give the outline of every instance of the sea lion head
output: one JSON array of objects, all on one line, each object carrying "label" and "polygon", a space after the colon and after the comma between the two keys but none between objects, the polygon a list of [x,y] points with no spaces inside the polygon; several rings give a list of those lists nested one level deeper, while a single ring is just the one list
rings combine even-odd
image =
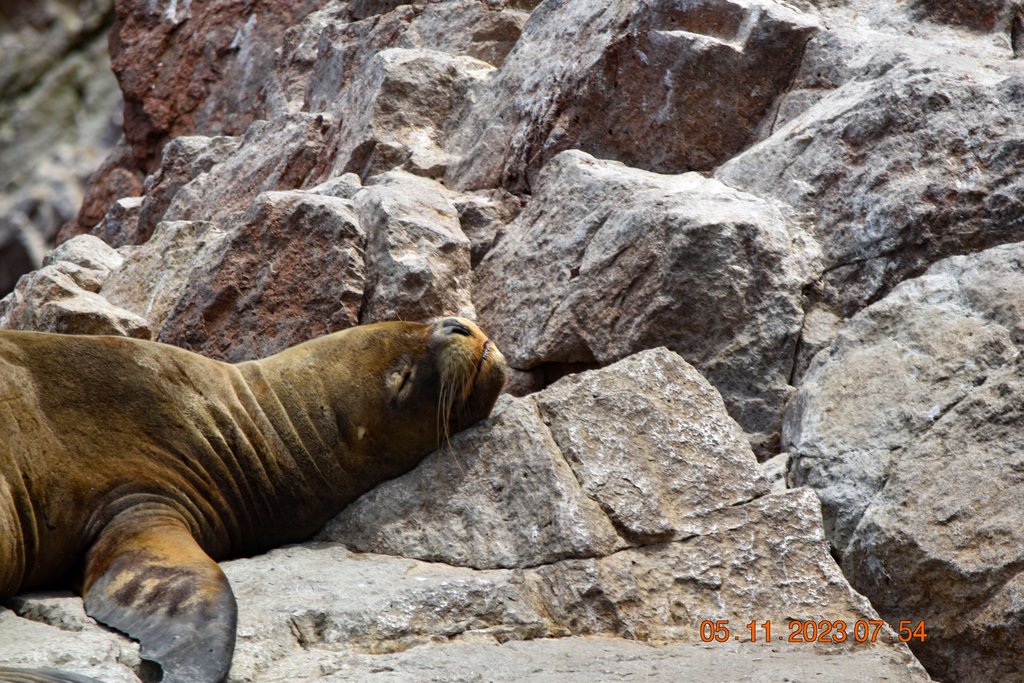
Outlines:
[{"label": "sea lion head", "polygon": [[428,334],[425,354],[402,354],[395,369],[388,375],[387,382],[393,404],[407,412],[418,414],[426,407],[436,416],[436,438],[438,442],[484,418],[489,414],[507,378],[505,359],[494,343],[471,321],[458,317],[441,317],[426,324]]},{"label": "sea lion head", "polygon": [[461,317],[445,316],[426,323],[386,322],[353,328],[342,334],[348,350],[340,364],[346,366],[343,392],[337,396],[339,423],[348,433],[347,443],[351,453],[359,460],[383,468],[407,469],[409,464],[442,445],[453,434],[488,416],[506,380],[507,374],[505,359],[494,343],[473,322]]}]

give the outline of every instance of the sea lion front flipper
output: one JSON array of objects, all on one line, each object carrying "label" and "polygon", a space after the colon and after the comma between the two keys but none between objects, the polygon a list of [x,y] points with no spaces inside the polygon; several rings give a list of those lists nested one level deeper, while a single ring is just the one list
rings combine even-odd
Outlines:
[{"label": "sea lion front flipper", "polygon": [[142,513],[127,511],[114,519],[101,533],[87,555],[83,594],[86,612],[95,619],[139,640],[142,658],[158,663],[164,671],[162,683],[206,682],[219,683],[228,672],[234,647],[237,621],[237,605],[228,581],[218,565],[199,547],[183,521],[171,513]]}]

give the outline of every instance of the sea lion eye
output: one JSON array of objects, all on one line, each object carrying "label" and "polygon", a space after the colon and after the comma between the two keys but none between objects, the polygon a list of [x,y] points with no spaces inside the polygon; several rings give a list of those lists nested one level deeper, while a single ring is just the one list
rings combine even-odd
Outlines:
[{"label": "sea lion eye", "polygon": [[444,330],[450,334],[459,334],[465,336],[472,336],[470,329],[454,318],[450,318],[443,321],[442,325]]},{"label": "sea lion eye", "polygon": [[394,396],[399,399],[403,398],[411,389],[411,382],[414,371],[413,366],[407,366],[400,370],[396,370],[389,375],[387,383]]}]

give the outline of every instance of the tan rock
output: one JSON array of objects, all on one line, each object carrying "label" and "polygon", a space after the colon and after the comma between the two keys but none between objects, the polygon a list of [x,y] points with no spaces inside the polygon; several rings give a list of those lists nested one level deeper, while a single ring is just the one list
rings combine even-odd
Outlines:
[{"label": "tan rock", "polygon": [[0,328],[46,331],[81,334],[109,334],[149,339],[153,335],[146,320],[130,311],[112,305],[97,293],[112,271],[120,266],[123,259],[116,251],[97,238],[87,235],[82,235],[66,242],[44,258],[45,267],[21,277],[15,290],[0,302]]}]

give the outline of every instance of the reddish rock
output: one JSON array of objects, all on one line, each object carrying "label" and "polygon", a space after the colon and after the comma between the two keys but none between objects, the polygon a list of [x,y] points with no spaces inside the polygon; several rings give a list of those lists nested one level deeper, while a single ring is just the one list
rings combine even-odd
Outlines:
[{"label": "reddish rock", "polygon": [[215,358],[234,362],[266,356],[305,340],[357,324],[363,296],[364,280],[363,252],[365,237],[347,200],[295,191],[265,193],[259,196],[241,222],[230,229],[218,248],[209,252],[212,258],[195,266],[180,298],[159,333],[158,339]]},{"label": "reddish rock", "polygon": [[89,179],[79,212],[74,222],[66,223],[59,232],[56,241],[58,245],[77,235],[88,233],[98,226],[115,202],[122,198],[142,195],[144,177],[135,164],[131,149],[123,137],[118,145],[111,152],[100,167]]},{"label": "reddish rock", "polygon": [[292,3],[279,0],[217,0],[202,3],[158,1],[117,0],[117,16],[109,38],[112,64],[125,98],[125,131],[139,168],[149,172],[157,167],[161,149],[169,138],[187,134],[240,134],[262,114],[265,75],[272,69],[276,49],[283,41],[285,30],[322,5],[323,0],[301,0]]}]

